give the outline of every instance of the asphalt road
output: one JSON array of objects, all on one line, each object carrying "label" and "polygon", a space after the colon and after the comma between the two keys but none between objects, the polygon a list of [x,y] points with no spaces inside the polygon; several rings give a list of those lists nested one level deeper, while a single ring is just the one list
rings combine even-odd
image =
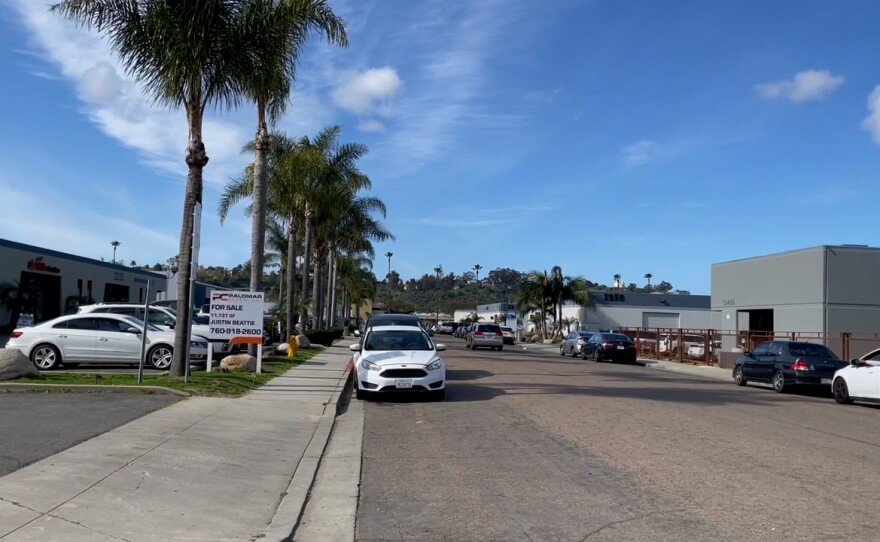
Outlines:
[{"label": "asphalt road", "polygon": [[4,475],[131,421],[176,401],[179,397],[171,395],[150,395],[118,393],[0,393],[0,477]]},{"label": "asphalt road", "polygon": [[445,403],[403,398],[384,399],[366,404],[360,511],[356,527],[359,541],[591,541],[770,540],[877,541],[877,515],[880,510],[880,407],[840,406],[823,394],[777,394],[766,388],[740,388],[727,383],[628,365],[597,364],[548,352],[508,347],[502,352],[465,350],[462,340],[445,336],[434,339],[450,346],[446,354],[449,384]]}]

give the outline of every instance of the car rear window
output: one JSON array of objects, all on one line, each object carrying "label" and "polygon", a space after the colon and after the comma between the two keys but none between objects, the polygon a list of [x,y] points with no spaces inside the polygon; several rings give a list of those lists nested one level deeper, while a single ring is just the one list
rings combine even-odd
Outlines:
[{"label": "car rear window", "polygon": [[835,354],[823,345],[808,343],[788,343],[789,353],[793,356],[838,359]]},{"label": "car rear window", "polygon": [[631,340],[628,336],[621,334],[611,334],[607,333],[602,335],[602,339],[609,341],[616,341],[631,342]]},{"label": "car rear window", "polygon": [[493,324],[480,324],[477,328],[481,331],[500,332],[501,328],[497,325]]},{"label": "car rear window", "polygon": [[505,332],[511,332],[513,331],[512,328],[508,327],[501,327],[500,329]]}]

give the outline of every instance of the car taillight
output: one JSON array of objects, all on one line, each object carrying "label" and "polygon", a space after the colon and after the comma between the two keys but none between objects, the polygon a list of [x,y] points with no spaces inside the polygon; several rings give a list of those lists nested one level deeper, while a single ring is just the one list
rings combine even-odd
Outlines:
[{"label": "car taillight", "polygon": [[496,336],[501,337],[503,337],[503,333],[501,331],[497,331],[499,332],[496,332]]},{"label": "car taillight", "polygon": [[13,331],[10,336],[12,339],[21,337],[23,334],[23,332],[19,331]]},{"label": "car taillight", "polygon": [[473,334],[476,336],[482,336],[483,334],[483,332],[481,331],[477,331]]},{"label": "car taillight", "polygon": [[605,348],[612,348],[615,346],[614,343],[609,342],[605,342],[601,345]]},{"label": "car taillight", "polygon": [[799,371],[804,371],[809,370],[808,364],[804,360],[798,359],[790,366],[790,370]]}]

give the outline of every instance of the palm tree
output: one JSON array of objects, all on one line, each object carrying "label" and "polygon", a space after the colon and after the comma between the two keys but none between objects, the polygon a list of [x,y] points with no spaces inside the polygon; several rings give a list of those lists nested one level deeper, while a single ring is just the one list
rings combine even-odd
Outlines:
[{"label": "palm tree", "polygon": [[252,40],[244,45],[244,49],[254,52],[249,76],[242,82],[244,93],[257,107],[257,127],[256,136],[251,147],[254,154],[252,193],[253,197],[250,290],[260,291],[264,265],[262,259],[266,232],[268,157],[271,146],[267,120],[272,124],[284,113],[289,100],[300,50],[312,30],[324,33],[329,43],[346,47],[348,43],[343,20],[335,15],[324,0],[245,0],[240,18],[248,27],[246,35]]},{"label": "palm tree", "polygon": [[115,240],[110,243],[113,249],[113,252],[112,263],[116,264],[116,255],[117,249],[121,244],[122,243],[116,240]]},{"label": "palm tree", "polygon": [[[192,240],[195,208],[202,202],[203,169],[209,161],[202,138],[203,115],[207,107],[232,108],[238,105],[242,91],[241,82],[248,79],[251,66],[248,33],[250,29],[239,16],[240,2],[229,0],[202,0],[198,2],[171,2],[164,0],[118,1],[96,0],[66,0],[51,6],[50,10],[97,32],[108,39],[127,73],[134,77],[156,101],[167,107],[184,109],[187,118],[188,140],[185,161],[188,167],[179,247],[178,302],[177,306],[179,320],[190,321],[190,282],[192,259]],[[182,376],[191,326],[182,325],[175,328],[174,356],[170,371],[173,376]]]},{"label": "palm tree", "polygon": [[621,286],[622,282],[622,278],[621,274],[617,274],[613,275],[614,282],[614,286],[615,288],[619,288]]},{"label": "palm tree", "polygon": [[582,304],[588,303],[588,298],[586,294],[586,280],[581,276],[573,277],[563,275],[562,270],[560,266],[554,266],[551,271],[549,280],[547,284],[548,290],[548,296],[552,301],[554,308],[554,319],[556,323],[556,335],[561,334],[561,327],[563,323],[562,311],[563,307],[566,302],[573,301]]},{"label": "palm tree", "polygon": [[651,287],[651,281],[653,277],[654,276],[650,273],[646,273],[644,276],[644,277],[647,281],[647,287],[650,291]]},{"label": "palm tree", "polygon": [[546,272],[532,271],[524,276],[522,281],[517,299],[517,304],[526,309],[535,308],[539,311],[540,317],[540,328],[542,339],[547,338],[547,328],[546,323],[547,309],[552,303],[552,297],[549,286],[549,278]]}]

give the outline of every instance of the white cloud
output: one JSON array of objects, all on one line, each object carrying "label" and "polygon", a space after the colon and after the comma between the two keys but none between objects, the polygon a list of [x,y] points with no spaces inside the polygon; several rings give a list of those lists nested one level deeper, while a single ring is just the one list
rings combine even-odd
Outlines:
[{"label": "white cloud", "polygon": [[366,132],[385,132],[385,127],[380,121],[373,119],[367,119],[369,120],[364,120],[359,123],[358,127],[361,131]]},{"label": "white cloud", "polygon": [[[135,81],[124,73],[113,54],[107,42],[94,32],[85,31],[56,14],[50,13],[44,3],[27,0],[11,0],[13,8],[21,18],[41,56],[57,68],[62,76],[73,83],[83,104],[85,116],[99,127],[104,133],[137,152],[142,162],[160,171],[182,178],[187,174],[184,157],[187,140],[185,118],[183,111],[172,111],[156,106],[151,98],[144,95]],[[230,122],[207,115],[204,127],[204,139],[210,162],[205,171],[206,182],[220,184],[239,172],[247,161],[239,152],[250,133]]]},{"label": "white cloud", "polygon": [[768,98],[781,98],[796,102],[816,101],[826,98],[845,82],[844,78],[825,70],[808,70],[797,73],[792,80],[759,84],[755,86],[755,90],[761,95]]},{"label": "white cloud", "polygon": [[678,154],[682,151],[682,145],[678,143],[662,144],[652,140],[642,140],[624,147],[621,151],[623,161],[626,166],[631,167],[638,167],[662,161],[670,158]]},{"label": "white cloud", "polygon": [[359,115],[365,115],[374,112],[380,108],[387,110],[389,101],[401,88],[402,82],[395,69],[387,66],[380,68],[374,68],[351,74],[332,93],[333,100],[339,107]]},{"label": "white cloud", "polygon": [[875,143],[880,144],[880,86],[876,86],[869,96],[868,99],[868,103],[869,115],[862,122],[862,127],[870,132]]}]

